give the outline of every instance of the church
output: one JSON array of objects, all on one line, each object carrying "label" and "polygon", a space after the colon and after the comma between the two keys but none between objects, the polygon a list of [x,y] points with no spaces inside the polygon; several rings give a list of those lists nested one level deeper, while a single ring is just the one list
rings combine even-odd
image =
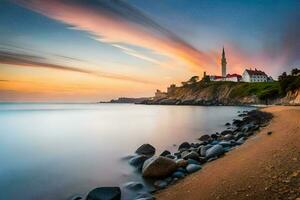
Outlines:
[{"label": "church", "polygon": [[256,70],[247,69],[244,71],[243,76],[240,75],[235,73],[233,74],[227,74],[227,62],[225,52],[225,50],[223,46],[221,61],[221,76],[219,76],[213,75],[209,76],[211,81],[223,81],[242,82],[240,81],[247,82],[267,82],[273,78],[269,77],[268,77],[266,73],[262,71],[255,69]]}]

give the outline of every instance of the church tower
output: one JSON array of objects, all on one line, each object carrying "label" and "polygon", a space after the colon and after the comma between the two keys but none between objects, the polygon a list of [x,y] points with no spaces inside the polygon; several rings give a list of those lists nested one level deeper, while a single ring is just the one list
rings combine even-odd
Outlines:
[{"label": "church tower", "polygon": [[224,47],[223,46],[222,57],[221,61],[222,73],[222,77],[226,77],[227,73],[226,74],[226,69],[227,61],[226,60]]}]

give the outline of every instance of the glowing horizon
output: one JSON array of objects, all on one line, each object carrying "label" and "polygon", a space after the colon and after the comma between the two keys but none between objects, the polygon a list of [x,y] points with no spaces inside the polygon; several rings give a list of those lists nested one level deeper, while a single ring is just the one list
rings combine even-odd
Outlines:
[{"label": "glowing horizon", "polygon": [[[167,86],[174,83],[178,84],[194,75],[202,76],[203,71],[216,75],[220,74],[220,61],[222,46],[225,46],[229,73],[242,73],[246,66],[259,68],[275,78],[281,73],[295,67],[300,64],[299,52],[300,48],[298,44],[300,31],[298,26],[300,3],[296,1],[276,2],[267,1],[263,3],[251,2],[224,2],[217,0],[209,2],[192,0],[188,3],[178,0],[169,0],[153,3],[149,0],[142,1],[134,0],[119,0],[115,1],[103,0],[74,1],[68,0],[64,1],[56,0],[49,1],[29,0],[4,0],[0,8],[0,101],[19,101],[92,102],[125,96],[132,97],[140,97],[153,96],[155,89],[165,90]],[[275,24],[274,18],[278,19]]]}]

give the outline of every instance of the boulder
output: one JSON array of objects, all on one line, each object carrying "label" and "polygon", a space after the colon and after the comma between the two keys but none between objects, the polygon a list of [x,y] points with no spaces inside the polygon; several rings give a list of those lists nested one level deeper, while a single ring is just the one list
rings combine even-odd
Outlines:
[{"label": "boulder", "polygon": [[144,155],[138,155],[134,157],[129,160],[129,164],[139,169],[142,169],[142,167],[144,163],[149,157]]},{"label": "boulder", "polygon": [[192,146],[187,142],[183,142],[183,143],[179,145],[178,150],[187,149],[188,149]]},{"label": "boulder", "polygon": [[143,192],[145,193],[141,193],[136,196],[135,200],[155,200],[155,197],[149,193]]},{"label": "boulder", "polygon": [[211,138],[209,135],[205,134],[206,135],[202,135],[199,139],[201,141],[206,142],[210,140]]},{"label": "boulder", "polygon": [[191,159],[198,160],[199,158],[199,154],[193,151],[186,153],[185,152],[182,154],[182,158],[186,160]]},{"label": "boulder", "polygon": [[217,157],[223,154],[225,153],[223,152],[225,152],[223,147],[221,147],[223,146],[218,144],[216,145],[215,145],[207,150],[206,153],[206,158],[209,159],[213,157]]},{"label": "boulder", "polygon": [[172,175],[173,178],[178,178],[179,179],[185,177],[185,174],[183,172],[179,171],[175,171]]},{"label": "boulder", "polygon": [[187,161],[183,159],[178,159],[177,161],[176,159],[177,168],[184,167],[186,167],[188,165],[188,161]]},{"label": "boulder", "polygon": [[188,173],[192,173],[197,171],[201,169],[202,167],[200,165],[194,164],[189,164],[186,168],[186,169]]},{"label": "boulder", "polygon": [[225,136],[225,135],[229,134],[233,134],[233,131],[229,130],[225,130],[221,132],[221,135]]},{"label": "boulder", "polygon": [[231,125],[228,121],[225,125],[226,126],[230,126]]},{"label": "boulder", "polygon": [[161,156],[166,156],[171,154],[171,152],[167,150],[163,151],[160,155]]},{"label": "boulder", "polygon": [[148,144],[144,144],[138,148],[135,152],[136,153],[139,155],[153,156],[155,153],[155,149],[152,145]]},{"label": "boulder", "polygon": [[119,187],[99,187],[94,189],[88,193],[86,200],[120,200],[121,198],[121,191]]},{"label": "boulder", "polygon": [[159,156],[154,156],[145,161],[143,165],[142,174],[145,177],[165,177],[169,175],[176,170],[177,166],[176,162],[173,160],[165,157]]},{"label": "boulder", "polygon": [[200,155],[203,157],[207,156],[206,155],[206,151],[213,146],[209,144],[208,145],[202,146],[199,151],[200,151]]},{"label": "boulder", "polygon": [[227,141],[231,140],[235,137],[231,134],[227,134],[223,136],[223,139]]}]

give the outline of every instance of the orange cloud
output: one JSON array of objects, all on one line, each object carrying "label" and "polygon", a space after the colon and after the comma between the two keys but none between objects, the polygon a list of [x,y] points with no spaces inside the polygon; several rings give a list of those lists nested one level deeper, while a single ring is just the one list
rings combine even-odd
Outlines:
[{"label": "orange cloud", "polygon": [[[179,62],[183,62],[190,66],[193,71],[203,70],[204,68],[215,64],[211,56],[198,50],[170,31],[160,25],[142,13],[137,9],[122,1],[95,1],[91,4],[78,3],[78,1],[63,1],[57,0],[45,1],[33,0],[29,1],[25,0],[16,0],[18,3],[45,15],[49,17],[70,25],[75,29],[83,30],[89,32],[93,38],[95,37],[102,42],[128,44],[146,48],[164,55],[171,57]],[[136,53],[128,52],[133,56],[150,61],[149,59]]]}]

